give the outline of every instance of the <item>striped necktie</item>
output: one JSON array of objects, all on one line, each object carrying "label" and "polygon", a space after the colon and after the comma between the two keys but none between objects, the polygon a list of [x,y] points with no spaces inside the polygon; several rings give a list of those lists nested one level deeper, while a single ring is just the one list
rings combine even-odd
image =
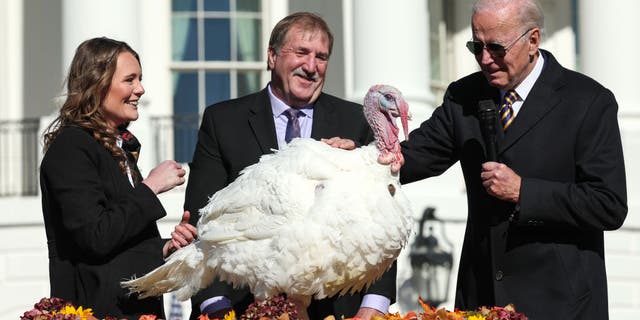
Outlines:
[{"label": "striped necktie", "polygon": [[519,96],[514,90],[510,90],[504,95],[503,103],[500,109],[500,114],[501,120],[503,127],[503,131],[506,131],[513,121],[515,116],[512,106],[514,102],[518,100]]}]

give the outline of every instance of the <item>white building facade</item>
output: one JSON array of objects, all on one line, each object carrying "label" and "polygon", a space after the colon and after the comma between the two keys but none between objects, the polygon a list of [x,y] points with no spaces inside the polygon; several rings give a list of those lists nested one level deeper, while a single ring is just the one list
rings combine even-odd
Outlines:
[{"label": "white building facade", "polygon": [[[414,128],[427,118],[438,104],[448,83],[477,70],[476,62],[464,46],[471,36],[470,25],[471,0],[336,0],[332,1],[286,0],[0,0],[0,174],[0,302],[0,320],[15,319],[41,298],[49,295],[47,251],[37,181],[39,159],[41,155],[41,132],[58,108],[67,69],[78,44],[89,38],[105,36],[127,42],[141,55],[145,93],[138,120],[130,128],[143,144],[140,163],[143,174],[165,159],[172,158],[188,165],[195,142],[199,116],[207,105],[264,88],[269,78],[265,62],[269,32],[278,20],[293,11],[315,11],[327,20],[336,37],[324,91],[361,103],[367,89],[373,84],[384,83],[396,86],[404,93],[412,109]],[[562,65],[591,76],[613,91],[619,104],[619,118],[626,161],[629,213],[623,229],[605,233],[611,319],[640,319],[640,224],[640,219],[634,214],[640,210],[640,174],[633,165],[640,161],[640,106],[632,99],[639,82],[633,78],[640,73],[640,61],[633,56],[640,50],[634,31],[640,29],[640,2],[632,0],[542,0],[546,23],[541,47],[552,52]],[[406,186],[418,220],[426,207],[434,207],[438,217],[445,221],[446,233],[452,245],[454,262],[450,283],[453,288],[467,211],[464,183],[459,167],[454,167],[442,176]],[[169,214],[160,224],[166,237],[181,215],[184,196],[184,186],[160,196]],[[406,251],[400,258],[399,285],[410,275]],[[453,290],[449,290],[449,298],[441,306],[453,309]]]}]

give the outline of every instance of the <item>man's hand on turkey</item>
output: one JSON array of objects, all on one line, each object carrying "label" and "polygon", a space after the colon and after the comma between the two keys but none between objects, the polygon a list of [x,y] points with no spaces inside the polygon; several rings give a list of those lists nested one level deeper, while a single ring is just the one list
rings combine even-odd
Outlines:
[{"label": "man's hand on turkey", "polygon": [[333,137],[329,139],[322,138],[321,141],[333,147],[342,149],[347,150],[351,150],[355,149],[356,146],[354,141],[349,139],[345,139],[338,137]]}]

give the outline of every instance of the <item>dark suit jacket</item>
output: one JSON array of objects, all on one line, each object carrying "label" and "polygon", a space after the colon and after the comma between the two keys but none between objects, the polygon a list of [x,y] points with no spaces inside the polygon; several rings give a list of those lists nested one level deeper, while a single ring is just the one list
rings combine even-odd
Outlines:
[{"label": "dark suit jacket", "polygon": [[401,145],[406,162],[401,171],[401,181],[405,183],[440,174],[459,160],[465,177],[469,212],[459,270],[456,295],[456,308],[473,309],[481,305],[504,305],[512,303],[532,320],[575,319],[608,319],[607,290],[604,258],[603,231],[619,228],[625,219],[627,210],[624,162],[617,119],[617,104],[612,93],[592,79],[562,67],[549,52],[542,51],[545,58],[544,68],[517,116],[505,134],[498,130],[498,159],[522,177],[519,207],[489,196],[481,184],[480,175],[485,150],[477,109],[479,100],[492,99],[499,104],[499,91],[489,86],[482,73],[475,73],[451,84],[446,92],[443,104],[434,111],[433,116],[411,133],[409,140]]},{"label": "dark suit jacket", "polygon": [[167,214],[155,194],[145,184],[139,184],[134,189],[112,155],[88,133],[77,127],[64,128],[45,153],[41,166],[40,179],[42,194],[42,205],[49,251],[49,266],[51,295],[70,301],[75,305],[93,309],[95,315],[100,318],[107,316],[136,319],[142,314],[164,315],[161,297],[138,300],[136,295],[128,296],[127,291],[120,287],[120,282],[135,275],[140,276],[163,264],[162,249],[163,244],[155,222]]},{"label": "dark suit jacket", "polygon": [[[242,169],[257,162],[262,155],[267,154],[278,148],[275,126],[267,88],[259,92],[233,100],[223,102],[210,106],[205,110],[192,163],[190,163],[190,171],[186,193],[185,210],[190,210],[193,224],[197,223],[199,209],[205,206],[209,197],[235,180]],[[314,106],[313,122],[311,137],[317,139],[338,136],[354,140],[358,144],[363,145],[372,141],[373,135],[364,117],[361,105],[345,101],[324,93],[319,96]],[[337,299],[333,298],[313,301],[308,311],[312,319],[322,319],[329,314],[337,315],[354,316],[360,305],[362,293],[353,296],[349,295]],[[253,299],[247,290],[232,290],[230,285],[218,281],[192,298],[192,319],[198,315],[200,303],[209,297],[225,295],[231,299],[237,312],[242,313]],[[395,287],[396,267],[394,262],[393,267],[378,281],[369,288],[368,292],[383,295],[395,301]]]}]

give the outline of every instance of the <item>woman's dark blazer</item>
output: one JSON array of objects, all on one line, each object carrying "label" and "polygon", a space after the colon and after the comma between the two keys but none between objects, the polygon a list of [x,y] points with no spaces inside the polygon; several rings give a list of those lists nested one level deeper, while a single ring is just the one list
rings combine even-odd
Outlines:
[{"label": "woman's dark blazer", "polygon": [[42,195],[42,205],[49,252],[49,271],[52,296],[72,301],[74,305],[92,308],[96,317],[114,316],[120,318],[137,318],[142,314],[155,314],[163,318],[163,306],[161,298],[138,299],[119,286],[121,281],[144,274],[163,263],[162,250],[163,243],[155,221],[167,215],[156,195],[144,184],[140,183],[134,188],[130,183],[126,174],[119,168],[117,160],[85,130],[77,127],[69,127],[62,130],[47,150],[41,163],[40,180]]}]

